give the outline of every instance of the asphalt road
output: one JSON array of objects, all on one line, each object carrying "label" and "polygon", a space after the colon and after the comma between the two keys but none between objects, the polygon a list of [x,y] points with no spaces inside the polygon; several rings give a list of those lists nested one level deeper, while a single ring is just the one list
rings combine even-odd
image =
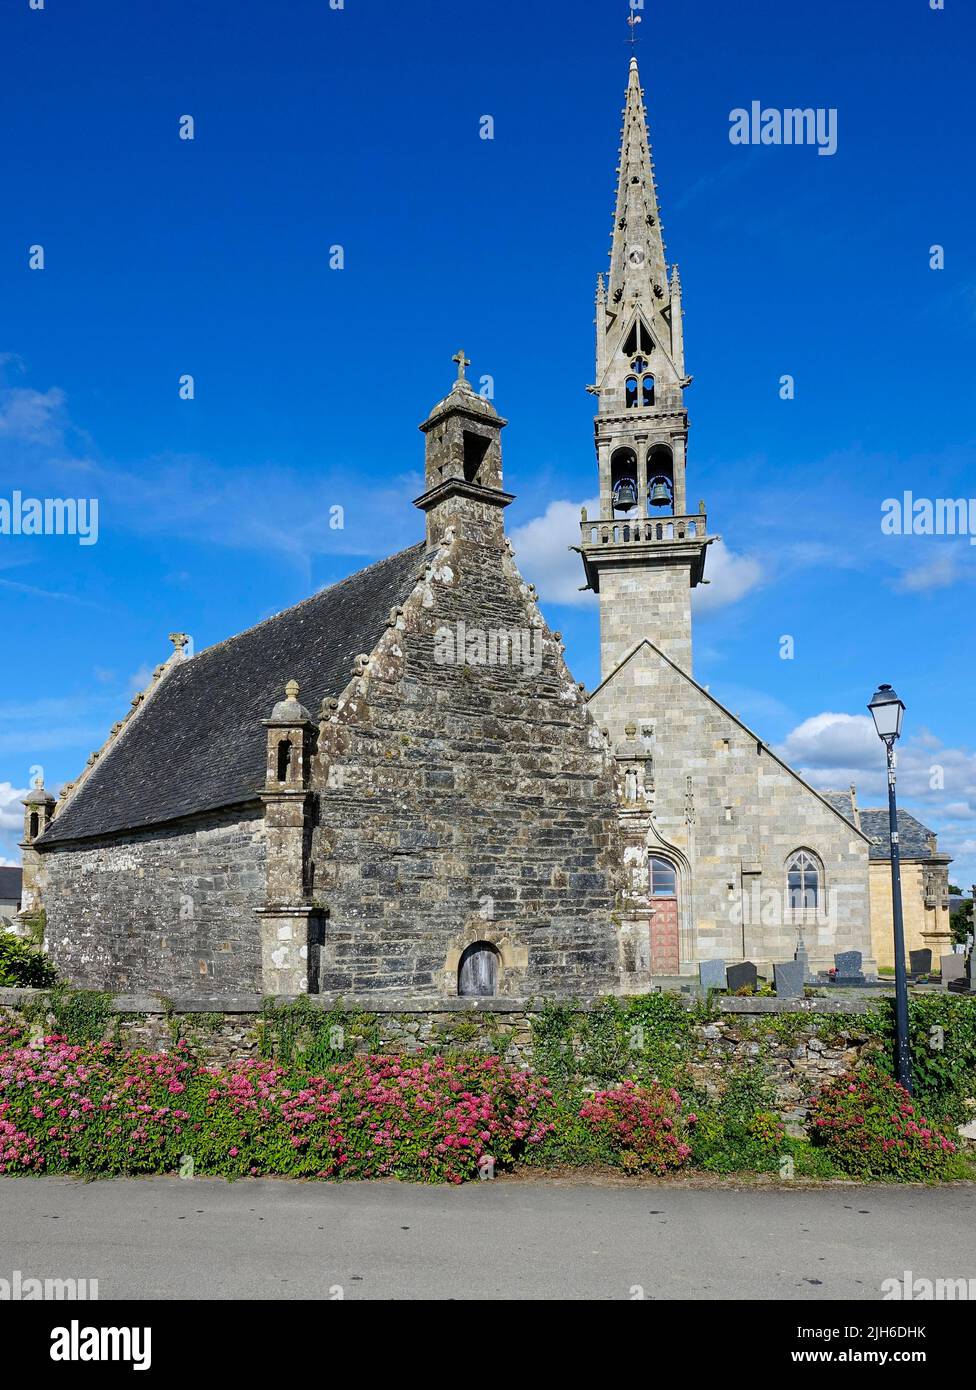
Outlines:
[{"label": "asphalt road", "polygon": [[116,1180],[87,1184],[60,1178],[0,1178],[0,1280],[19,1270],[23,1277],[98,1278],[100,1298],[283,1299],[632,1299],[880,1299],[882,1280],[904,1276],[976,1279],[976,1185],[932,1189],[836,1186],[817,1190],[690,1189],[671,1186],[612,1186],[565,1181],[504,1181],[440,1189],[383,1182],[337,1185],[265,1180]]}]

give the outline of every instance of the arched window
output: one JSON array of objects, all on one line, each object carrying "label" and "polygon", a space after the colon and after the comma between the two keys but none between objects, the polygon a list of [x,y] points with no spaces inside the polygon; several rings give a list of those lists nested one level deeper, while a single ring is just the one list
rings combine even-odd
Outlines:
[{"label": "arched window", "polygon": [[655,382],[653,375],[648,374],[643,376],[641,383],[642,400],[641,401],[642,406],[653,406],[655,402],[655,396],[654,392]]},{"label": "arched window", "polygon": [[629,376],[626,381],[625,405],[629,408],[639,406],[638,379],[636,376]]},{"label": "arched window", "polygon": [[659,856],[649,856],[649,892],[652,897],[677,897],[677,877],[674,865],[667,860]]},{"label": "arched window", "polygon": [[818,861],[808,851],[800,850],[791,856],[787,864],[787,882],[789,906],[794,909],[816,908],[820,902],[821,879],[821,869]]},{"label": "arched window", "polygon": [[37,837],[39,826],[39,817],[37,811],[30,814],[29,823],[29,833],[28,838],[32,840]]},{"label": "arched window", "polygon": [[497,949],[488,942],[479,941],[468,946],[461,957],[458,970],[458,995],[463,997],[474,996],[494,996],[497,992],[499,955]]},{"label": "arched window", "polygon": [[290,740],[284,739],[279,742],[277,750],[277,781],[282,782],[287,782],[291,760],[292,746]]}]

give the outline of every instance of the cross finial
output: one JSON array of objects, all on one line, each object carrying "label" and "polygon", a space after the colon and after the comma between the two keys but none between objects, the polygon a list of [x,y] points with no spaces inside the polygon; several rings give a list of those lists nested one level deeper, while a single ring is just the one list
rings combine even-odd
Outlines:
[{"label": "cross finial", "polygon": [[466,358],[462,349],[451,358],[458,364],[458,380],[465,380],[465,367],[471,365],[470,360]]}]

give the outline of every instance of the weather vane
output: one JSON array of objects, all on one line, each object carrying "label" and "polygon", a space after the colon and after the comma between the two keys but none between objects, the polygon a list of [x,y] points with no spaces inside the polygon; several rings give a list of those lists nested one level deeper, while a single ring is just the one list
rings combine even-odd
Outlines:
[{"label": "weather vane", "polygon": [[642,16],[636,13],[634,5],[631,0],[630,11],[627,21],[630,28],[630,37],[629,42],[634,50],[638,41],[636,28],[642,21]]}]

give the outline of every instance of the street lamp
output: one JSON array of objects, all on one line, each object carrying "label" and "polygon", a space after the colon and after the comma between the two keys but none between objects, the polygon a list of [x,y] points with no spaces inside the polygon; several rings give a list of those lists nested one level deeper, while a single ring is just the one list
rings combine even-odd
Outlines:
[{"label": "street lamp", "polygon": [[897,816],[894,744],[900,736],[905,706],[891,686],[884,683],[878,688],[868,705],[879,737],[885,744],[887,757],[889,817],[896,997],[896,1064],[897,1080],[911,1093],[912,1085],[908,1024],[908,1000],[900,869],[900,851]]}]

